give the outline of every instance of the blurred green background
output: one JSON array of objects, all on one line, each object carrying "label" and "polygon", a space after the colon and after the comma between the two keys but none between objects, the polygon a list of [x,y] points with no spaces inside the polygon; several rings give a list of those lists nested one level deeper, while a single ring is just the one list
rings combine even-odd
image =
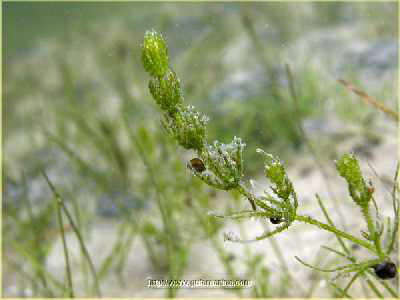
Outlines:
[{"label": "blurred green background", "polygon": [[[113,18],[124,18],[132,13],[132,5],[128,3],[99,3],[77,2],[73,4],[66,2],[53,2],[37,3],[18,1],[4,3],[3,34],[6,39],[3,51],[6,59],[10,59],[17,56],[27,54],[44,38],[53,38],[64,39],[85,27],[91,26],[91,24],[104,24]],[[137,14],[140,14],[142,7],[138,5],[135,9]]]},{"label": "blurred green background", "polygon": [[[193,245],[211,242],[211,250],[219,259],[219,270],[229,278],[262,274],[262,278],[269,278],[268,263],[260,264],[264,256],[247,254],[237,260],[246,267],[240,272],[222,242],[221,223],[207,219],[208,210],[236,211],[244,203],[225,198],[191,177],[185,166],[191,154],[179,149],[161,128],[159,111],[147,90],[148,78],[142,67],[140,46],[145,31],[153,28],[163,33],[168,42],[171,65],[181,80],[186,101],[210,116],[208,139],[228,142],[236,135],[245,141],[246,178],[259,177],[263,168],[255,149],[259,147],[278,155],[290,166],[299,169],[298,162],[312,155],[299,125],[303,128],[323,164],[330,164],[342,151],[351,151],[370,160],[379,146],[396,139],[396,126],[381,112],[365,104],[336,82],[339,77],[359,86],[394,110],[397,106],[398,8],[396,2],[368,3],[335,2],[329,3],[174,3],[170,2],[154,3],[51,3],[5,2],[3,9],[3,254],[9,256],[4,262],[3,291],[8,296],[61,296],[67,293],[63,277],[63,259],[53,197],[40,172],[46,172],[64,197],[92,254],[99,248],[104,250],[96,261],[98,280],[106,296],[175,296],[178,291],[154,291],[143,288],[143,280],[150,272],[180,279],[191,267]],[[238,296],[293,296],[285,286],[294,284],[285,268],[276,284],[275,276],[260,283],[262,288],[243,293],[235,291]],[[78,295],[95,295],[94,276],[90,274],[85,256],[76,248],[74,262]],[[135,237],[142,242],[144,262],[152,267],[135,274],[132,266],[139,262],[130,254],[136,251]],[[291,65],[298,101],[297,105],[291,97],[285,63]],[[311,289],[302,296],[336,295],[332,287],[316,293]],[[110,239],[110,249],[95,241],[99,234]],[[139,279],[127,287],[129,275]],[[396,159],[395,153],[383,153],[388,158]],[[74,236],[73,230],[67,227],[69,236]]]}]

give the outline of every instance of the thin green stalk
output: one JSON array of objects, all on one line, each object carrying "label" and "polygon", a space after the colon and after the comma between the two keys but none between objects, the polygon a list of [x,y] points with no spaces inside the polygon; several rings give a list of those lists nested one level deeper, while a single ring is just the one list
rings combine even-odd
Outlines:
[{"label": "thin green stalk", "polygon": [[[369,295],[371,295],[365,280],[361,280],[361,284],[364,294],[365,297],[370,298],[371,296]],[[363,277],[365,276],[363,273]]]},{"label": "thin green stalk", "polygon": [[[38,233],[35,226],[34,227],[35,218],[34,216],[32,204],[29,198],[27,190],[27,185],[25,172],[22,172],[23,190],[23,195],[24,197],[27,201],[28,212],[29,220],[32,226],[31,227],[33,235],[33,239],[35,246],[37,249],[37,251],[41,251],[41,241]],[[51,297],[52,293],[49,288],[47,280],[45,274],[41,271],[36,271],[37,275],[42,283],[43,287],[46,289]],[[18,218],[15,218],[15,221],[18,222]],[[39,260],[41,260],[40,257]]]},{"label": "thin green stalk", "polygon": [[347,285],[344,290],[345,294],[346,293],[348,292],[350,288],[358,277],[362,274],[362,270],[361,272],[356,272],[358,273],[354,274],[352,278]]},{"label": "thin green stalk", "polygon": [[160,261],[160,257],[156,255],[156,254],[152,246],[150,239],[143,234],[141,236],[144,243],[144,245],[146,249],[146,253],[150,259],[150,260],[154,265],[159,266],[161,265]]},{"label": "thin green stalk", "polygon": [[[397,298],[399,297],[399,295],[398,291],[394,290],[388,283],[382,280],[378,280],[379,283],[390,293],[392,297]],[[373,276],[373,274],[370,270],[368,273],[372,276]]]},{"label": "thin green stalk", "polygon": [[[38,236],[38,232],[35,230],[34,221],[34,217],[33,210],[31,202],[28,197],[26,189],[26,180],[25,175],[23,175],[24,185],[24,195],[27,200],[28,206],[28,213],[30,220],[33,236],[35,247],[37,247],[37,250],[40,251],[40,241]],[[50,291],[46,277],[42,269],[38,269],[37,271],[36,269],[36,273],[42,283],[43,286],[50,296],[52,295],[52,292]]]},{"label": "thin green stalk", "polygon": [[57,199],[59,199],[59,203],[67,218],[78,240],[80,247],[88,262],[93,277],[95,290],[98,297],[101,297],[101,292],[96,272],[93,262],[86,247],[83,239],[81,234],[72,217],[69,211],[66,207],[62,197],[61,196],[57,191],[55,187],[52,183],[44,171],[42,174],[47,182],[52,192]]},{"label": "thin green stalk", "polygon": [[75,224],[71,215],[63,202],[61,202],[62,208],[68,219],[76,236],[78,239],[81,249],[86,257],[87,260],[93,277],[95,290],[98,297],[101,297],[102,295],[99,284],[95,268],[92,260],[88,251],[86,247],[82,236],[81,235],[79,230]]},{"label": "thin green stalk", "polygon": [[108,272],[109,268],[112,266],[113,262],[117,256],[116,253],[119,252],[123,239],[125,234],[124,234],[126,226],[125,225],[127,224],[122,223],[119,228],[117,234],[117,239],[114,243],[113,246],[110,251],[110,254],[105,257],[103,261],[100,265],[98,273],[98,278],[100,282],[101,282]]},{"label": "thin green stalk", "polygon": [[69,254],[66,241],[63,221],[60,204],[61,201],[57,198],[55,200],[56,205],[57,217],[60,230],[62,239],[62,242],[65,260],[65,265],[67,277],[68,289],[68,294],[70,298],[74,298],[74,293],[72,277],[70,265]]},{"label": "thin green stalk", "polygon": [[130,249],[133,239],[136,235],[138,230],[137,228],[137,224],[123,223],[125,224],[121,224],[117,234],[118,238],[115,242],[108,256],[104,259],[99,268],[98,277],[100,282],[104,279],[111,267],[114,265],[114,269],[118,271],[122,271],[125,264],[127,254],[124,253],[129,251],[125,249]]},{"label": "thin green stalk", "polygon": [[377,252],[375,248],[369,243],[363,240],[357,238],[353,236],[334,227],[324,223],[322,223],[308,216],[295,215],[295,220],[298,220],[297,221],[314,225],[320,228],[333,233],[344,238],[349,240],[356,244],[358,244],[363,247],[371,251],[372,253],[377,254]]},{"label": "thin green stalk", "polygon": [[332,252],[337,255],[347,259],[355,263],[355,260],[350,256],[349,256],[346,254],[330,247],[326,246],[322,246],[321,248],[329,251]]},{"label": "thin green stalk", "polygon": [[117,272],[121,273],[125,265],[124,262],[126,262],[128,256],[130,252],[131,247],[134,241],[134,238],[137,236],[138,232],[138,226],[136,223],[134,226],[130,227],[131,231],[129,232],[128,233],[128,237],[126,238],[126,242],[122,246],[119,253],[117,253],[119,259],[117,262],[117,267],[116,265]]},{"label": "thin green stalk", "polygon": [[[319,195],[317,193],[316,197],[318,201],[318,203],[323,213],[329,224],[330,225],[334,227],[335,227],[333,222],[328,213]],[[349,249],[347,247],[342,239],[339,235],[335,235],[338,240],[338,241],[347,255],[351,255],[351,253]]]},{"label": "thin green stalk", "polygon": [[382,294],[371,281],[371,280],[367,278],[366,281],[369,287],[373,290],[376,295],[378,295],[379,298],[384,298],[384,296]]},{"label": "thin green stalk", "polygon": [[367,223],[369,234],[372,238],[373,242],[375,246],[376,252],[380,258],[384,258],[386,256],[385,255],[382,250],[380,242],[380,237],[377,231],[376,230],[375,225],[370,213],[369,206],[367,205],[361,208],[362,212]]},{"label": "thin green stalk", "polygon": [[[87,293],[89,293],[89,285],[90,287],[89,280],[89,272],[87,262],[84,257],[81,257],[80,262],[81,271],[83,275],[83,285],[86,292]],[[71,200],[74,213],[76,217],[76,220],[77,226],[82,232],[84,231],[82,217],[83,219],[82,213],[76,200],[74,197],[71,197]]]},{"label": "thin green stalk", "polygon": [[350,295],[345,291],[342,289],[337,285],[333,282],[331,282],[330,285],[334,287],[339,293],[340,291],[342,298],[344,295],[344,297],[352,299],[350,298],[352,298],[351,295]]}]

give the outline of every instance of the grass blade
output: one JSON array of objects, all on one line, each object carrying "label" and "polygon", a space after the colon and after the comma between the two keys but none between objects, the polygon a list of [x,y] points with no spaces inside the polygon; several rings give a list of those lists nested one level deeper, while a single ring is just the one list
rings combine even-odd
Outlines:
[{"label": "grass blade", "polygon": [[59,203],[67,218],[70,223],[75,234],[77,238],[82,251],[88,262],[93,277],[94,283],[94,288],[98,297],[101,297],[101,293],[98,280],[96,271],[92,260],[86,247],[83,239],[81,234],[72,217],[69,211],[66,207],[62,197],[61,196],[57,191],[55,187],[47,176],[45,172],[41,172],[47,182],[51,190],[54,195],[59,201]]},{"label": "grass blade", "polygon": [[74,298],[74,292],[72,279],[70,262],[69,258],[69,254],[65,236],[64,226],[60,204],[61,199],[60,201],[58,198],[55,198],[56,207],[58,223],[60,229],[64,254],[65,261],[65,265],[67,277],[68,289],[68,295],[70,298]]}]

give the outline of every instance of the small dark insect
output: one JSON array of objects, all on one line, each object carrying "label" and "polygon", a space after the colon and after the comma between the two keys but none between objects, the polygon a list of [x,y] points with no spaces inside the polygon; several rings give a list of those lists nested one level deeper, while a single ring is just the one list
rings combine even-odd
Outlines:
[{"label": "small dark insect", "polygon": [[198,158],[194,158],[190,160],[191,167],[197,171],[198,172],[202,172],[206,170],[206,168],[202,160]]},{"label": "small dark insect", "polygon": [[282,222],[282,218],[280,217],[271,217],[270,220],[272,224],[278,224]]},{"label": "small dark insect", "polygon": [[397,273],[397,269],[395,264],[391,262],[385,261],[385,262],[373,266],[375,273],[380,279],[390,279],[395,278]]}]

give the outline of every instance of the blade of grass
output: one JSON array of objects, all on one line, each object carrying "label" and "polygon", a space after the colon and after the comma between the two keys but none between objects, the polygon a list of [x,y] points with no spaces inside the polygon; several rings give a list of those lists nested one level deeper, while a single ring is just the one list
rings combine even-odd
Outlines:
[{"label": "blade of grass", "polygon": [[[389,292],[391,296],[395,298],[399,298],[399,294],[398,291],[394,290],[387,282],[380,280],[377,281]],[[369,271],[369,273],[372,277],[373,275],[373,273]]]},{"label": "blade of grass", "polygon": [[[83,236],[84,234],[84,230],[85,230],[83,222],[83,214],[75,198],[76,197],[70,197],[71,199],[72,206],[74,215],[76,216],[76,222],[77,226],[82,234]],[[83,280],[86,293],[88,294],[90,293],[89,288],[90,290],[90,280],[89,275],[90,277],[90,272],[88,269],[88,264],[84,256],[81,256],[81,271],[83,275],[84,279]]]},{"label": "blade of grass", "polygon": [[366,281],[368,285],[375,294],[376,295],[380,298],[384,298],[384,297],[381,293],[372,282],[371,280],[367,278]]},{"label": "blade of grass", "polygon": [[69,254],[66,240],[62,215],[60,204],[61,200],[60,201],[57,197],[55,200],[57,215],[58,222],[61,235],[64,254],[67,279],[68,287],[68,295],[70,298],[74,298],[74,291],[72,278],[70,262],[69,258]]},{"label": "blade of grass", "polygon": [[[370,292],[366,283],[365,280],[361,280],[361,284],[365,297],[370,298],[371,296]],[[363,276],[365,276],[364,274]]]},{"label": "blade of grass", "polygon": [[358,277],[361,275],[362,271],[360,272],[356,272],[353,276],[352,278],[346,286],[344,290],[344,293],[347,294],[347,292],[348,292],[350,288]]},{"label": "blade of grass", "polygon": [[106,275],[111,267],[116,257],[115,253],[119,250],[123,241],[123,238],[125,234],[125,224],[121,224],[119,229],[117,233],[117,239],[114,243],[109,255],[104,259],[100,266],[98,273],[98,277],[99,281],[103,280],[103,279]]},{"label": "blade of grass", "polygon": [[123,270],[126,265],[124,262],[126,262],[128,258],[134,239],[138,234],[138,227],[136,224],[135,226],[131,226],[130,231],[127,235],[128,235],[125,242],[121,247],[119,252],[117,253],[117,257],[118,261],[117,262],[117,272],[122,272]]},{"label": "blade of grass", "polygon": [[64,202],[63,199],[54,186],[44,171],[42,171],[42,175],[43,175],[53,194],[58,200],[59,198],[59,203],[67,218],[78,240],[81,249],[87,260],[88,261],[93,278],[94,282],[94,290],[95,290],[98,297],[101,297],[101,292],[95,268],[92,260],[87,249],[81,234],[72,217],[72,216],[69,211],[66,207]]},{"label": "blade of grass", "polygon": [[[40,246],[40,242],[38,238],[38,233],[36,230],[35,224],[35,220],[32,205],[30,200],[28,197],[26,189],[26,181],[25,176],[23,180],[24,182],[24,195],[27,200],[28,212],[30,222],[33,236],[34,236],[33,240],[34,240],[35,247],[39,252]],[[42,284],[45,289],[49,289],[46,277],[45,274],[41,271],[40,271],[36,273],[38,274],[37,275],[42,283]],[[18,224],[18,218],[15,218],[15,220]],[[36,261],[38,260],[37,258]]]},{"label": "blade of grass", "polygon": [[340,293],[342,297],[353,298],[350,295],[336,284],[332,282],[329,284]]}]

